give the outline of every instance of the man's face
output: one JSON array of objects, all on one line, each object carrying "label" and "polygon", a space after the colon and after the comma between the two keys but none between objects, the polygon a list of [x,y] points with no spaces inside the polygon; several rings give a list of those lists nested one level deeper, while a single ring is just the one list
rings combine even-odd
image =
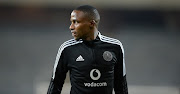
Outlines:
[{"label": "man's face", "polygon": [[88,36],[89,36],[91,32],[90,31],[90,22],[83,12],[82,11],[74,10],[71,14],[71,19],[70,17],[71,24],[69,28],[71,30],[72,36],[75,37],[73,38],[77,40],[80,39],[85,39],[86,40]]}]

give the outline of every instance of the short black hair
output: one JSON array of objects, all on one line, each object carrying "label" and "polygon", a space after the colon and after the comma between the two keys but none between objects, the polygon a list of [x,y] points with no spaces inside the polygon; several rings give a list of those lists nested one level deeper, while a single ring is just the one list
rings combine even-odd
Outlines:
[{"label": "short black hair", "polygon": [[91,20],[95,20],[97,26],[97,28],[100,21],[100,17],[99,13],[95,7],[88,5],[83,5],[81,6],[80,6],[74,9],[74,10],[78,10],[84,12],[89,19]]}]

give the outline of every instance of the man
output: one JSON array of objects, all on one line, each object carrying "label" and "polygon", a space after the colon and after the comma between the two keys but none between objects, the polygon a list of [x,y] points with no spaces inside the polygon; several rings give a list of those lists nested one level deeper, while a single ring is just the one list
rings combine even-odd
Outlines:
[{"label": "man", "polygon": [[100,20],[100,16],[97,10],[93,7],[88,5],[84,5],[77,8],[72,11],[70,20],[71,22],[70,28],[72,35],[75,38],[70,40],[63,43],[60,47],[55,61],[53,74],[49,87],[47,94],[60,94],[66,77],[66,73],[70,70],[71,89],[70,94],[112,94],[113,88],[115,92],[115,94],[128,94],[128,90],[127,88],[125,68],[124,55],[124,50],[122,45],[120,41],[116,39],[104,36],[98,31],[98,25]]}]

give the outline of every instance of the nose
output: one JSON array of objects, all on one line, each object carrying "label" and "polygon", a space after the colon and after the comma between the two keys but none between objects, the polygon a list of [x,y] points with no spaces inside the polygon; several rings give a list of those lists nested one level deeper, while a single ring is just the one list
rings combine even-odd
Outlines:
[{"label": "nose", "polygon": [[72,22],[69,28],[70,30],[74,30],[74,28],[75,28],[73,23]]}]

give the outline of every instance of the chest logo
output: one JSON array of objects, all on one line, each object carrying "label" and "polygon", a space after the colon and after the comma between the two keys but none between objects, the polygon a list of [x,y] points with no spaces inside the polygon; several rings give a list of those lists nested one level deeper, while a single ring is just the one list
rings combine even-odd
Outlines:
[{"label": "chest logo", "polygon": [[84,61],[84,59],[81,55],[75,60],[78,61]]},{"label": "chest logo", "polygon": [[104,60],[109,61],[111,61],[113,58],[113,56],[111,52],[107,51],[106,50],[103,54],[103,56]]},{"label": "chest logo", "polygon": [[92,69],[90,72],[90,76],[92,80],[98,80],[101,76],[101,74],[99,70],[97,69]]}]

